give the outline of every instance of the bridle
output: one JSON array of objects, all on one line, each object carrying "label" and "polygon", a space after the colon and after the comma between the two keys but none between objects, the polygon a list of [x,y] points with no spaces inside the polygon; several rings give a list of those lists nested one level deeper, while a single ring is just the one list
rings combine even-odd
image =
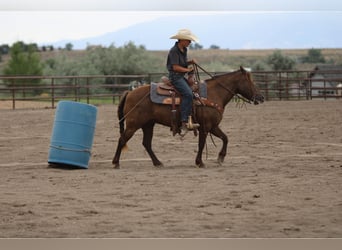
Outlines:
[{"label": "bridle", "polygon": [[[233,95],[233,97],[235,96],[239,99],[250,104],[251,104],[255,101],[254,99],[256,98],[252,98],[251,100],[246,98],[243,96],[237,93],[221,83],[221,82],[216,79],[217,83],[224,89]],[[201,70],[212,78],[215,78],[215,76],[214,76],[204,69],[199,65],[196,63],[194,63],[194,70],[195,76],[199,82],[200,79],[199,78],[198,68],[201,69]],[[246,74],[246,80],[250,81],[250,78],[249,80]]]},{"label": "bridle", "polygon": [[234,91],[233,91],[229,88],[224,85],[219,81],[216,82],[224,89],[230,93],[234,96],[236,96],[236,97],[244,102],[246,102],[250,104],[251,104],[253,100],[250,100],[239,94]]}]

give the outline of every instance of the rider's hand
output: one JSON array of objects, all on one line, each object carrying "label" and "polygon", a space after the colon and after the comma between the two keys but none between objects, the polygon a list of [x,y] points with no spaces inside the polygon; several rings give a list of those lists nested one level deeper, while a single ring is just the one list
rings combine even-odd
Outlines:
[{"label": "rider's hand", "polygon": [[188,61],[188,64],[197,64],[196,60],[195,59],[191,59],[193,60]]}]

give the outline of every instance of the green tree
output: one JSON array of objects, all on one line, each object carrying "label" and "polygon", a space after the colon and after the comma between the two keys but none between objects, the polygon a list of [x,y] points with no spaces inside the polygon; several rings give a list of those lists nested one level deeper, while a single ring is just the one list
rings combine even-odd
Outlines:
[{"label": "green tree", "polygon": [[[69,53],[64,51],[54,58],[46,60],[44,72],[45,75],[138,75],[153,72],[161,72],[166,69],[165,64],[165,58],[155,57],[147,52],[144,46],[136,46],[133,42],[129,42],[121,47],[116,47],[112,45],[107,48],[105,47],[92,47],[88,46],[86,54],[81,60],[70,57]],[[106,78],[105,82],[106,84],[123,83],[129,83],[134,79],[124,78],[118,80],[118,81],[112,78]],[[93,78],[89,84],[104,83],[102,79]],[[71,82],[66,82],[66,80],[60,80],[66,85],[74,84]],[[100,90],[92,88],[89,90],[95,92]],[[116,91],[110,88],[109,87],[107,91]]]},{"label": "green tree", "polygon": [[22,42],[17,42],[11,47],[10,52],[11,57],[9,61],[4,70],[4,75],[42,75],[42,67],[40,59],[34,46],[30,46],[26,47]]},{"label": "green tree", "polygon": [[267,65],[264,61],[260,60],[257,61],[252,64],[252,67],[253,71],[260,71],[269,70],[269,65]]},{"label": "green tree", "polygon": [[304,56],[302,60],[304,64],[305,63],[325,63],[326,61],[320,49],[316,49],[312,48],[313,49],[309,49],[308,52],[307,56]]},{"label": "green tree", "polygon": [[[35,45],[26,45],[22,42],[15,42],[10,49],[10,59],[4,69],[3,74],[9,76],[14,76],[29,75],[38,76],[42,75],[43,69],[40,59],[37,53]],[[33,79],[28,83],[26,79],[16,79],[5,83],[9,86],[23,86],[28,84],[37,86],[41,83],[40,79]],[[36,94],[40,91],[37,90],[33,92]]]},{"label": "green tree", "polygon": [[272,68],[272,69],[276,71],[281,70],[291,70],[294,68],[295,64],[295,60],[287,56],[282,55],[281,51],[280,50],[276,50],[273,54],[268,57],[266,61]]},{"label": "green tree", "polygon": [[65,48],[67,51],[71,51],[73,48],[73,44],[69,43],[68,42],[65,46]]},{"label": "green tree", "polygon": [[122,47],[116,47],[113,45],[109,46],[108,48],[100,47],[89,49],[87,56],[83,62],[83,65],[91,66],[92,70],[95,68],[98,73],[106,75],[125,74],[127,75],[132,74],[144,74],[148,72],[160,72],[160,64],[165,70],[165,66],[164,57],[161,62],[158,58],[155,58],[148,54],[144,46],[136,46],[133,42],[129,42]]},{"label": "green tree", "polygon": [[0,63],[2,60],[2,55],[5,55],[9,53],[9,46],[6,44],[2,44],[4,45],[0,45]]},{"label": "green tree", "polygon": [[[45,62],[44,75],[65,76],[75,76],[80,75],[80,71],[82,68],[80,65],[82,61],[83,60],[78,60],[66,55],[67,54],[65,51],[61,51],[58,55],[53,58],[47,59]],[[72,79],[67,78],[65,79],[60,79],[58,80],[58,84],[60,84],[68,86],[73,86],[76,82]],[[65,89],[56,89],[54,94],[62,96],[65,95],[74,91],[74,89],[69,89],[63,88]]]},{"label": "green tree", "polygon": [[210,49],[219,49],[221,48],[217,45],[214,45],[214,44],[210,46]]},{"label": "green tree", "polygon": [[8,54],[10,49],[9,45],[5,44],[4,44],[0,46],[0,53],[4,54],[2,55]]},{"label": "green tree", "polygon": [[47,59],[45,62],[44,74],[46,75],[67,76],[75,76],[80,74],[78,72],[80,67],[79,66],[81,61],[78,61],[72,58],[68,57],[63,53],[62,53],[53,58]]},{"label": "green tree", "polygon": [[203,49],[203,46],[197,43],[191,43],[189,47],[190,50],[199,50]]}]

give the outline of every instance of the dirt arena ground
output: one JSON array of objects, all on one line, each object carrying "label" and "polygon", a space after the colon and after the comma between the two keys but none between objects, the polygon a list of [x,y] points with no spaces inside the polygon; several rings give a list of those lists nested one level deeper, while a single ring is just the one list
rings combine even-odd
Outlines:
[{"label": "dirt arena ground", "polygon": [[198,139],[189,133],[184,141],[172,136],[168,128],[156,126],[153,144],[155,152],[164,163],[163,169],[154,168],[141,143],[142,135],[140,130],[128,144],[129,150],[123,153],[120,170],[113,170],[111,163],[119,133],[115,106],[99,106],[97,124],[91,160],[88,169],[66,169],[49,167],[47,161],[55,109],[24,109],[10,110],[0,109],[0,238],[32,237],[37,238],[94,238],[139,238],[143,237],[152,238],[260,238],[342,238],[342,101],[307,101],[267,102],[261,105],[238,108],[232,103],[227,106],[221,127],[229,136],[228,156],[221,167],[215,163],[221,143],[214,137],[215,146],[209,137],[204,157],[206,168],[200,169],[194,165]]}]

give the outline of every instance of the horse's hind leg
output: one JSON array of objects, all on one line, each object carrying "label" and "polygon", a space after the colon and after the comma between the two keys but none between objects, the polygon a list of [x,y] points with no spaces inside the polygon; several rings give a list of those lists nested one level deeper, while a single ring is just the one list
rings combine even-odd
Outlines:
[{"label": "horse's hind leg", "polygon": [[122,149],[126,144],[123,139],[121,135],[121,137],[119,139],[117,147],[116,152],[112,161],[112,163],[114,166],[114,168],[119,169],[120,167],[120,158],[122,150]]},{"label": "horse's hind leg", "polygon": [[156,124],[152,123],[148,123],[142,127],[143,133],[143,141],[142,143],[149,155],[150,156],[154,166],[159,167],[163,166],[163,165],[159,160],[154,153],[152,149],[152,142],[154,125]]},{"label": "horse's hind leg", "polygon": [[128,130],[126,129],[120,137],[118,143],[116,152],[112,161],[112,163],[114,166],[114,168],[119,169],[120,167],[120,158],[123,147],[124,147],[131,137],[132,137],[136,130]]}]

